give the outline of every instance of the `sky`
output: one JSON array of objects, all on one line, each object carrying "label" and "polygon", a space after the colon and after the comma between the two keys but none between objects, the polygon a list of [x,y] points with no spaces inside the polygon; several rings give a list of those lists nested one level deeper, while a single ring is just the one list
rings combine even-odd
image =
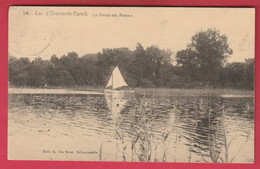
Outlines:
[{"label": "sky", "polygon": [[169,49],[175,54],[180,50],[186,49],[187,44],[191,42],[191,37],[201,30],[205,31],[209,28],[215,28],[219,30],[221,34],[225,34],[228,38],[228,42],[233,53],[227,62],[242,62],[247,58],[255,58],[255,12],[253,8],[184,8],[162,7],[64,7],[11,7],[9,10],[9,54],[16,57],[28,57],[33,60],[36,56],[45,59],[49,59],[54,54],[58,57],[65,55],[69,52],[76,52],[79,56],[83,56],[84,54],[102,52],[102,48],[113,48],[126,47],[133,51],[138,43],[141,43],[144,49],[152,45],[156,45],[161,49]]}]

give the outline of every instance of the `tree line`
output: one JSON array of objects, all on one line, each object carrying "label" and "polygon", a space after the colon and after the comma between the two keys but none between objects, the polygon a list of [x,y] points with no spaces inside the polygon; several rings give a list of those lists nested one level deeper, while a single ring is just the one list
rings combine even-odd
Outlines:
[{"label": "tree line", "polygon": [[71,52],[59,58],[55,55],[51,56],[51,60],[44,60],[38,57],[31,61],[27,57],[17,58],[9,55],[8,65],[9,73],[9,84],[16,86],[41,87],[45,85],[62,87],[87,86],[104,88],[109,79],[112,71],[117,64],[125,80],[130,87],[137,87],[150,88],[154,87],[163,88],[201,88],[205,87],[224,88],[254,89],[254,58],[245,60],[244,62],[240,62],[226,63],[227,59],[233,53],[229,46],[227,36],[214,29],[207,29],[209,30],[197,32],[191,39],[191,42],[187,45],[186,49],[176,52],[174,59],[173,58],[174,53],[169,50],[165,50],[161,49],[157,46],[150,46],[145,49],[139,42],[133,51],[127,48],[102,49],[102,52],[80,56],[75,52]]}]

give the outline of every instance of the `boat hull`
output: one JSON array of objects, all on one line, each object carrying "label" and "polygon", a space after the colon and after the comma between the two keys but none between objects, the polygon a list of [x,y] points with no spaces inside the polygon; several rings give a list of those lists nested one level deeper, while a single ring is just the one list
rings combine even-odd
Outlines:
[{"label": "boat hull", "polygon": [[116,90],[110,89],[106,89],[105,88],[104,93],[120,93],[118,94],[123,93],[121,94],[128,93],[135,93],[135,91],[133,90]]}]

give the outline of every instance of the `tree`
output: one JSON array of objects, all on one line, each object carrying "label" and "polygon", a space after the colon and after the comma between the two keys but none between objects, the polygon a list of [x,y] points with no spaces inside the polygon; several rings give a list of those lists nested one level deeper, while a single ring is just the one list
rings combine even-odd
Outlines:
[{"label": "tree", "polygon": [[[143,82],[147,77],[146,71],[147,73],[149,69],[149,67],[147,67],[147,59],[146,52],[142,45],[139,43],[138,43],[135,50],[133,54],[134,56],[133,60],[130,63],[129,70],[128,68],[129,73],[132,78],[132,85],[136,87],[138,87],[142,84],[142,80]],[[149,76],[149,73],[148,74]]]},{"label": "tree", "polygon": [[226,69],[226,70],[228,74],[228,78],[227,82],[231,84],[230,85],[236,88],[250,89],[253,90],[254,88],[254,59],[245,59],[245,62],[235,62],[227,64]]},{"label": "tree", "polygon": [[254,80],[255,75],[254,77],[255,73],[255,59],[253,58],[248,58],[250,59],[245,59],[246,68],[247,78],[248,83],[252,83],[253,87],[254,86],[254,82],[255,78]]},{"label": "tree", "polygon": [[133,86],[138,87],[163,87],[164,83],[164,77],[165,77],[167,73],[164,73],[172,66],[171,62],[171,58],[172,52],[168,50],[162,50],[157,47],[159,46],[151,46],[145,49],[143,47],[140,43],[138,43],[135,50],[133,55],[134,55],[133,59],[128,63],[129,67],[128,69],[129,71],[130,77],[132,77]]},{"label": "tree", "polygon": [[48,84],[47,79],[47,72],[50,68],[51,66],[51,62],[47,60],[42,60],[42,58],[38,57],[39,58],[35,58],[35,60],[33,60],[31,64],[30,75],[30,86],[34,86],[38,87],[43,86],[46,84]]},{"label": "tree", "polygon": [[142,87],[146,88],[155,87],[180,88],[193,88],[202,87],[206,84],[216,87],[228,88],[230,87],[254,90],[254,66],[255,62],[254,58],[247,59],[243,62],[224,63],[232,52],[228,45],[226,36],[221,34],[215,29],[199,32],[192,37],[192,42],[188,44],[186,49],[176,52],[176,59],[178,65],[174,66],[171,61],[172,52],[168,50],[164,50],[154,45],[144,49],[142,45],[138,43],[134,51],[124,48],[105,49],[101,52],[96,54],[87,54],[80,58],[76,52],[71,52],[59,58],[55,55],[51,56],[51,60],[44,60],[37,58],[31,61],[27,58],[17,58],[10,56],[8,61],[9,77],[9,82],[15,86],[24,86],[39,87],[43,86],[47,83],[50,86],[70,86],[68,87],[82,86],[105,87],[111,75],[113,69],[118,66],[125,80],[130,87]]},{"label": "tree", "polygon": [[[128,67],[125,67],[125,66],[133,57],[133,52],[131,51],[127,48],[115,48],[113,49],[103,49],[102,52],[97,54],[96,71],[96,75],[97,84],[101,86],[105,86],[111,74],[113,68],[118,65],[121,69],[120,69],[123,75],[128,72]],[[130,79],[126,79],[127,82]]]},{"label": "tree", "polygon": [[30,84],[29,74],[31,66],[30,60],[28,58],[24,58],[24,57],[18,59],[12,56],[9,56],[8,63],[8,67],[9,81],[12,84],[20,86],[29,86]]},{"label": "tree", "polygon": [[214,83],[218,80],[219,76],[219,72],[225,63],[227,59],[232,53],[232,49],[229,48],[229,46],[226,35],[221,35],[219,30],[213,29],[207,29],[209,30],[197,32],[191,39],[191,43],[187,45],[187,49],[177,52],[176,57],[177,64],[183,67],[187,72],[192,74],[196,73],[196,80],[200,81],[204,83]]},{"label": "tree", "polygon": [[[163,83],[163,78],[166,74],[165,69],[167,72],[167,68],[169,68],[169,66],[173,66],[171,64],[171,58],[172,52],[168,50],[169,51],[159,49],[157,46],[151,46],[146,49],[146,52],[148,59],[147,67],[149,67],[149,72],[152,76],[150,78],[153,82],[154,85],[158,87],[162,87],[164,82]],[[164,74],[162,74],[162,69],[164,69]]]}]

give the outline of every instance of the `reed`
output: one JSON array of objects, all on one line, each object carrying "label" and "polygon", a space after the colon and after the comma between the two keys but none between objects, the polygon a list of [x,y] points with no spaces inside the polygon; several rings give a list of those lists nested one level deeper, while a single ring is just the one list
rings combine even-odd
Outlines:
[{"label": "reed", "polygon": [[[130,132],[129,132],[132,137],[131,136],[130,145],[132,146],[128,146],[131,152],[131,161],[150,162],[152,161],[159,162],[158,154],[157,152],[159,147],[162,147],[162,155],[161,159],[162,163],[167,161],[167,156],[166,156],[169,145],[171,131],[162,135],[161,142],[157,143],[156,142],[155,140],[153,128],[150,128],[149,122],[150,122],[149,116],[146,116],[152,111],[149,109],[150,99],[140,98],[140,104],[131,109],[128,114],[128,118],[133,122],[130,127]],[[125,141],[122,136],[117,130],[117,134],[120,140],[122,140],[122,144],[125,149],[129,144],[125,145]],[[123,150],[122,153],[124,153]]]},{"label": "reed", "polygon": [[134,118],[135,123],[131,126],[132,131],[131,132],[133,136],[131,141],[132,161],[134,161],[136,155],[137,159],[142,162],[149,161],[151,160],[152,150],[152,130],[149,130],[149,128],[147,124],[149,123],[149,120],[147,116],[148,110],[149,99],[142,98],[140,101],[140,105],[131,111],[131,118]]},{"label": "reed", "polygon": [[[170,134],[172,133],[170,132],[169,132],[163,136],[163,150],[164,148],[163,152],[163,156],[162,161],[165,162],[167,161],[166,155],[169,145],[170,139],[168,139]],[[167,144],[166,141],[166,140],[169,140]]]},{"label": "reed", "polygon": [[[230,147],[232,143],[233,139],[232,139],[229,141],[228,142],[227,135],[227,127],[225,123],[226,115],[226,110],[223,105],[222,111],[221,118],[219,122],[217,122],[216,126],[216,130],[215,134],[212,134],[211,137],[209,135],[208,139],[209,151],[209,155],[211,162],[216,163],[232,163],[237,156],[240,152],[242,148],[242,146],[239,148],[232,158],[230,158]],[[218,134],[219,136],[221,129],[222,131],[223,142],[222,148],[223,146],[223,151],[221,151],[221,147],[219,146],[218,145]],[[201,156],[204,162],[210,162],[207,160],[202,156]],[[211,111],[210,112],[211,114]],[[210,116],[209,117],[210,119]]]},{"label": "reed", "polygon": [[116,133],[117,135],[121,141],[122,145],[122,151],[121,149],[122,153],[122,158],[123,160],[121,161],[126,161],[126,158],[125,151],[127,147],[127,143],[125,146],[125,142],[123,137],[116,128]]},{"label": "reed", "polygon": [[224,132],[224,150],[225,148],[224,155],[225,158],[223,159],[221,156],[220,158],[221,162],[226,163],[232,163],[237,156],[241,150],[242,148],[242,146],[240,146],[240,147],[235,154],[229,161],[229,158],[230,146],[233,140],[232,138],[228,143],[227,136],[227,129],[225,123],[225,119],[226,109],[223,109],[222,116],[222,124]]},{"label": "reed", "polygon": [[103,144],[102,142],[100,146],[99,157],[99,161],[102,161],[102,150]]}]

